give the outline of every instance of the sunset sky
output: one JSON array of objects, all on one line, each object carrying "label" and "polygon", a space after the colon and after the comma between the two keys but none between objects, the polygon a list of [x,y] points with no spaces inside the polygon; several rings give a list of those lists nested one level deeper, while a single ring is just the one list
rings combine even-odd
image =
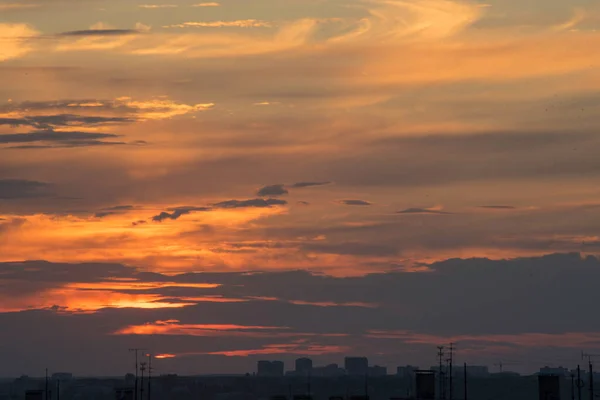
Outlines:
[{"label": "sunset sky", "polygon": [[600,45],[600,3],[596,0],[245,0],[149,2],[137,0],[0,0],[0,359],[0,375],[41,374],[44,368],[87,374],[126,373],[131,363],[128,347],[145,347],[161,357],[161,373],[251,372],[260,358],[291,360],[300,356],[312,356],[318,363],[341,362],[345,355],[364,355],[391,368],[409,362],[425,367],[435,363],[435,346],[455,341],[460,362],[481,363],[514,362],[522,370],[534,370],[542,364],[576,364],[581,350],[600,352],[600,324],[585,317],[599,301],[600,255]]}]

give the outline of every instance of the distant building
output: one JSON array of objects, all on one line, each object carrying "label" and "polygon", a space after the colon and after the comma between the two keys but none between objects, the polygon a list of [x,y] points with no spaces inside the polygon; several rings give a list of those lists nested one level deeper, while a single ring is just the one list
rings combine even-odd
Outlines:
[{"label": "distant building", "polygon": [[284,363],[281,361],[266,361],[262,360],[257,363],[257,376],[274,377],[280,377],[284,376]]},{"label": "distant building", "polygon": [[313,367],[312,372],[312,376],[321,377],[336,377],[345,375],[346,371],[338,366],[338,364],[328,364],[330,365],[319,367]]},{"label": "distant building", "polygon": [[539,396],[539,400],[560,400],[560,377],[556,375],[539,375],[538,378]]},{"label": "distant building", "polygon": [[42,390],[29,390],[25,392],[25,400],[43,400],[44,398],[44,391]]},{"label": "distant building", "polygon": [[545,367],[539,369],[539,375],[553,375],[561,377],[568,376],[570,371],[566,368],[561,367],[563,366],[555,367],[551,367],[545,366]]},{"label": "distant building", "polygon": [[133,400],[134,398],[134,389],[130,388],[118,388],[116,389],[115,390],[115,400]]},{"label": "distant building", "polygon": [[387,367],[374,365],[376,366],[374,366],[368,367],[368,376],[373,377],[386,376],[387,374]]},{"label": "distant building", "polygon": [[[472,378],[486,378],[490,376],[489,368],[486,366],[468,365],[466,369],[467,377]],[[463,377],[464,373],[464,367],[453,367],[452,372],[454,376],[459,377]],[[447,372],[445,368],[444,372]]]},{"label": "distant building", "polygon": [[295,362],[295,372],[300,375],[307,375],[313,368],[313,362],[311,359],[307,358],[297,358]]},{"label": "distant building", "polygon": [[345,370],[348,375],[366,375],[368,372],[368,359],[365,357],[345,357]]},{"label": "distant building", "polygon": [[422,371],[418,371],[415,376],[416,378],[416,398],[420,400],[431,400],[435,399],[436,375],[432,372]]},{"label": "distant building", "polygon": [[406,365],[408,366],[398,366],[397,369],[396,375],[403,379],[410,379],[410,380],[414,379],[416,371],[420,368],[416,366]]}]

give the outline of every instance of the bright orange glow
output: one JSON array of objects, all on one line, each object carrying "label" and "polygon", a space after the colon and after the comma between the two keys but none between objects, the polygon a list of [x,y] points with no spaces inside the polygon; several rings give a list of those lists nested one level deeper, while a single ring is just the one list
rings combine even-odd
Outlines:
[{"label": "bright orange glow", "polygon": [[127,335],[178,335],[201,336],[221,336],[229,333],[231,335],[243,334],[252,335],[257,332],[273,330],[275,331],[289,329],[285,327],[257,326],[249,326],[230,324],[182,324],[176,320],[169,320],[165,321],[157,321],[142,325],[132,325],[119,330],[114,334]]},{"label": "bright orange glow", "polygon": [[166,353],[168,354],[159,354],[154,356],[154,358],[159,359],[165,359],[174,358],[177,356],[174,354],[170,354]]},{"label": "bright orange glow", "polygon": [[18,311],[26,309],[31,309],[50,308],[56,305],[62,307],[62,310],[69,312],[90,312],[105,308],[140,308],[147,309],[170,308],[179,308],[195,304],[194,302],[173,302],[163,301],[164,297],[159,295],[151,294],[132,294],[104,291],[92,291],[78,290],[67,287],[63,287],[48,290],[35,296],[28,298],[3,298],[1,302],[0,311]]},{"label": "bright orange glow", "polygon": [[164,288],[170,287],[191,288],[216,288],[222,285],[218,284],[196,283],[159,282],[112,282],[74,283],[67,284],[66,287],[75,289],[88,290],[142,290]]}]

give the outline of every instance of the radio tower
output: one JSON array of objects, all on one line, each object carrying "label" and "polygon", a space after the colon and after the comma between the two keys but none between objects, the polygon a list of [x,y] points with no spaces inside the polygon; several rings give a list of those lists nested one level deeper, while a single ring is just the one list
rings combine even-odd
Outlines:
[{"label": "radio tower", "polygon": [[440,398],[443,400],[445,399],[445,388],[444,379],[443,368],[444,346],[438,346],[438,353],[437,353],[439,361],[439,380]]},{"label": "radio tower", "polygon": [[593,358],[598,357],[600,357],[600,354],[586,354],[582,352],[581,354],[582,358],[582,359],[586,358],[588,359],[589,375],[589,399],[592,400],[594,399],[594,389],[593,368]]},{"label": "radio tower", "polygon": [[151,400],[151,388],[152,370],[153,370],[152,365],[152,354],[148,353],[150,354],[147,354],[148,358],[148,389],[147,400]]},{"label": "radio tower", "polygon": [[146,349],[138,348],[132,348],[128,350],[130,351],[128,352],[134,352],[135,354],[135,376],[134,395],[134,400],[138,400],[138,352]]},{"label": "radio tower", "polygon": [[141,376],[140,393],[140,400],[143,400],[144,384],[144,372],[146,369],[146,362],[141,362],[140,365]]},{"label": "radio tower", "polygon": [[448,359],[449,365],[449,372],[448,370],[449,376],[449,400],[453,400],[453,383],[452,379],[453,375],[453,357],[454,343],[450,343],[449,348],[449,355]]}]

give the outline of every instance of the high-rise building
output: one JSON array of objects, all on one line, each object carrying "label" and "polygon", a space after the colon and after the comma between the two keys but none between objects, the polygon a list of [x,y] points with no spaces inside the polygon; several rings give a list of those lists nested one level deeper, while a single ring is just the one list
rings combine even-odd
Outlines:
[{"label": "high-rise building", "polygon": [[420,368],[416,366],[406,365],[408,366],[398,366],[397,369],[397,375],[402,379],[407,379],[414,380],[416,371]]},{"label": "high-rise building", "polygon": [[279,377],[284,375],[284,363],[281,361],[268,361],[262,360],[257,363],[257,376]]},{"label": "high-rise building", "polygon": [[295,362],[295,372],[299,375],[307,375],[313,368],[313,363],[311,359],[307,358],[297,358]]},{"label": "high-rise building", "polygon": [[348,375],[366,375],[368,372],[368,359],[365,357],[345,357],[345,370]]},{"label": "high-rise building", "polygon": [[376,366],[374,366],[368,367],[368,376],[374,377],[385,376],[387,375],[387,367],[374,365]]},{"label": "high-rise building", "polygon": [[318,367],[313,367],[311,374],[317,377],[337,377],[345,375],[345,370],[341,368],[336,364],[329,364],[329,365]]},{"label": "high-rise building", "polygon": [[423,400],[431,400],[435,399],[435,393],[436,381],[434,372],[430,371],[417,371],[415,377],[416,375],[416,399]]},{"label": "high-rise building", "polygon": [[539,400],[560,400],[560,377],[556,375],[538,375],[539,396]]},{"label": "high-rise building", "polygon": [[271,363],[273,376],[277,376],[279,377],[284,376],[284,363],[281,361],[272,361]]}]

